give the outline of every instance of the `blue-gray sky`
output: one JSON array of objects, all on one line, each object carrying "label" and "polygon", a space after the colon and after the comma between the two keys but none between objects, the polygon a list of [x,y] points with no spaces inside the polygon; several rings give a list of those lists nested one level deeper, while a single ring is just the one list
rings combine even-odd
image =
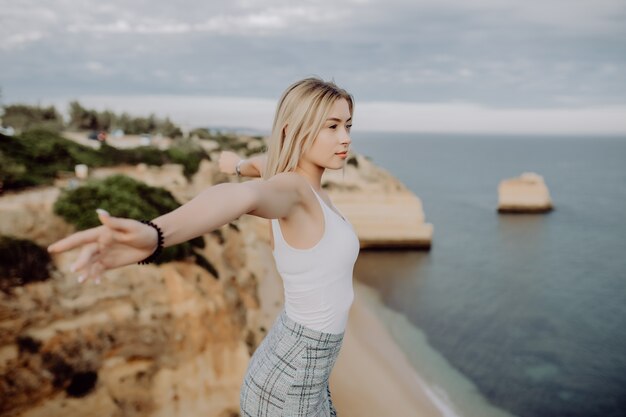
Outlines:
[{"label": "blue-gray sky", "polygon": [[[450,0],[252,1],[138,1],[0,0],[0,85],[3,102],[58,102],[73,98],[118,109],[135,109],[124,105],[141,98],[147,109],[183,118],[191,96],[203,103],[226,97],[238,100],[242,109],[255,98],[266,104],[258,121],[249,113],[222,115],[224,121],[230,116],[242,126],[262,127],[271,122],[272,106],[286,85],[309,74],[332,80],[351,91],[368,116],[364,127],[386,129],[385,117],[374,127],[367,111],[396,112],[388,120],[399,130],[454,130],[455,122],[479,112],[475,119],[484,121],[475,130],[489,131],[489,119],[501,115],[504,130],[524,132],[529,120],[541,119],[546,131],[567,131],[569,113],[573,121],[608,131],[626,132],[626,97],[626,0]],[[185,121],[194,124],[219,121],[201,112]],[[157,94],[164,102],[161,107],[150,107],[151,97]],[[468,119],[458,130],[473,126]]]}]

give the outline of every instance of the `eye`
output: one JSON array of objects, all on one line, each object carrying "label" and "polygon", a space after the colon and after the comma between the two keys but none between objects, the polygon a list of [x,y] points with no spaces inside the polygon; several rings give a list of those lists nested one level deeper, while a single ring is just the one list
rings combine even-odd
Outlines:
[{"label": "eye", "polygon": [[352,125],[350,124],[348,125],[346,125],[346,129],[349,130],[351,129]]},{"label": "eye", "polygon": [[336,129],[337,125],[335,124],[330,126],[329,125],[330,129],[334,129],[332,130]]}]

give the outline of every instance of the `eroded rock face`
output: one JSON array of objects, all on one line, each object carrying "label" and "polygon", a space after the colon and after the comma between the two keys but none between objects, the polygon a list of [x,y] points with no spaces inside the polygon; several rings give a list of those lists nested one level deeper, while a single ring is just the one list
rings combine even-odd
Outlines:
[{"label": "eroded rock face", "polygon": [[[157,267],[133,265],[108,272],[100,285],[90,282],[79,285],[67,270],[79,251],[55,255],[53,259],[57,269],[50,280],[22,286],[0,295],[0,414],[19,416],[81,416],[90,415],[113,416],[217,416],[238,414],[240,385],[250,356],[264,335],[263,330],[249,328],[259,307],[255,275],[246,268],[248,245],[255,242],[242,236],[256,233],[254,223],[242,218],[204,237],[206,243],[203,254],[216,269],[220,279],[192,263],[174,262]],[[52,206],[59,192],[58,188],[50,187],[2,197],[0,203],[2,231],[23,238],[30,238],[45,246],[73,231],[73,227],[52,214]],[[103,177],[121,172],[177,192],[183,202],[188,198],[179,166],[158,171],[144,167],[93,170],[93,176]]]},{"label": "eroded rock face", "polygon": [[9,193],[0,197],[0,234],[31,240],[40,245],[46,246],[72,232],[74,228],[52,213],[52,207],[61,192],[57,187],[39,187],[18,193]]},{"label": "eroded rock face", "polygon": [[[74,416],[195,416],[218,417],[238,415],[239,391],[250,357],[268,330],[283,304],[283,293],[269,245],[269,220],[252,216],[244,216],[214,233],[206,234],[202,255],[216,268],[218,279],[201,267],[185,262],[174,262],[162,265],[134,265],[107,272],[100,286],[90,281],[78,285],[68,268],[79,251],[55,255],[53,259],[57,269],[48,281],[28,284],[0,296],[0,414],[31,417]],[[360,156],[358,166],[347,165],[345,180],[339,171],[329,172],[324,184],[334,203],[353,223],[361,239],[391,245],[401,242],[413,242],[424,224],[420,201],[395,179]],[[51,213],[59,189],[51,187],[0,198],[1,230],[32,239],[45,246],[73,231],[72,227]],[[218,173],[214,164],[206,161],[189,183],[179,167],[118,167],[91,170],[90,176],[101,177],[122,172],[156,186],[167,188],[184,204],[205,187],[225,180],[241,181]],[[433,231],[421,231],[429,239]]]},{"label": "eroded rock face", "polygon": [[[90,281],[82,285],[76,284],[73,277],[60,273],[52,281],[24,286],[10,295],[3,295],[0,311],[1,324],[0,333],[0,380],[1,412],[17,415],[52,415],[49,410],[62,409],[72,403],[77,415],[87,415],[94,410],[78,406],[76,399],[96,396],[98,415],[218,415],[226,410],[237,410],[239,388],[251,350],[247,344],[246,311],[255,307],[255,295],[248,293],[256,288],[247,281],[254,276],[226,274],[224,280],[218,281],[201,267],[177,261],[160,266],[131,266],[108,272],[107,277],[99,286]],[[75,254],[63,254],[58,261],[63,271]],[[229,270],[223,261],[220,269]]]},{"label": "eroded rock face", "polygon": [[543,213],[551,211],[553,207],[549,192],[542,176],[531,172],[526,172],[519,177],[502,180],[498,187],[498,211],[502,213]]}]

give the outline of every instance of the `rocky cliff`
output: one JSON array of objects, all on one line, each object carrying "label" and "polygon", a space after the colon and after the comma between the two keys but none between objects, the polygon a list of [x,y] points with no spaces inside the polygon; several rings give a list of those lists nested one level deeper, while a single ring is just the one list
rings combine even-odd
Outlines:
[{"label": "rocky cliff", "polygon": [[[262,339],[282,305],[282,288],[275,286],[280,282],[268,244],[269,232],[268,221],[251,216],[243,217],[204,237],[206,245],[202,253],[216,268],[216,276],[188,262],[172,262],[159,267],[134,265],[108,272],[100,285],[90,281],[79,285],[67,270],[78,252],[56,255],[53,260],[56,268],[49,280],[17,287],[0,294],[0,414],[8,416],[217,416],[238,416],[239,389],[251,354]],[[338,171],[325,178],[325,186],[337,206],[354,224],[364,242],[388,239],[409,243],[415,236],[402,233],[402,219],[406,219],[405,229],[419,230],[424,227],[420,201],[388,174],[359,157],[356,164],[348,165],[344,179]],[[43,247],[70,233],[73,228],[52,213],[52,206],[61,188],[70,185],[66,178],[52,186],[0,197],[0,233],[31,239]],[[182,202],[188,201],[204,187],[220,182],[238,180],[218,173],[215,163],[204,161],[198,173],[188,182],[179,166],[151,167],[121,167],[93,170],[89,175],[98,178],[121,172],[153,185],[167,188]],[[379,213],[383,210],[395,210],[393,216]],[[376,222],[386,221],[383,228],[376,226]],[[423,233],[429,239],[432,227]]]}]

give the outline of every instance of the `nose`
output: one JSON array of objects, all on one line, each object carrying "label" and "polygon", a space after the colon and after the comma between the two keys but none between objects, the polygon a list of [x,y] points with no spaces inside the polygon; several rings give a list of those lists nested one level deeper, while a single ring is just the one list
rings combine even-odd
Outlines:
[{"label": "nose", "polygon": [[345,128],[341,130],[342,133],[340,139],[342,144],[347,144],[348,146],[351,142],[350,132]]}]

